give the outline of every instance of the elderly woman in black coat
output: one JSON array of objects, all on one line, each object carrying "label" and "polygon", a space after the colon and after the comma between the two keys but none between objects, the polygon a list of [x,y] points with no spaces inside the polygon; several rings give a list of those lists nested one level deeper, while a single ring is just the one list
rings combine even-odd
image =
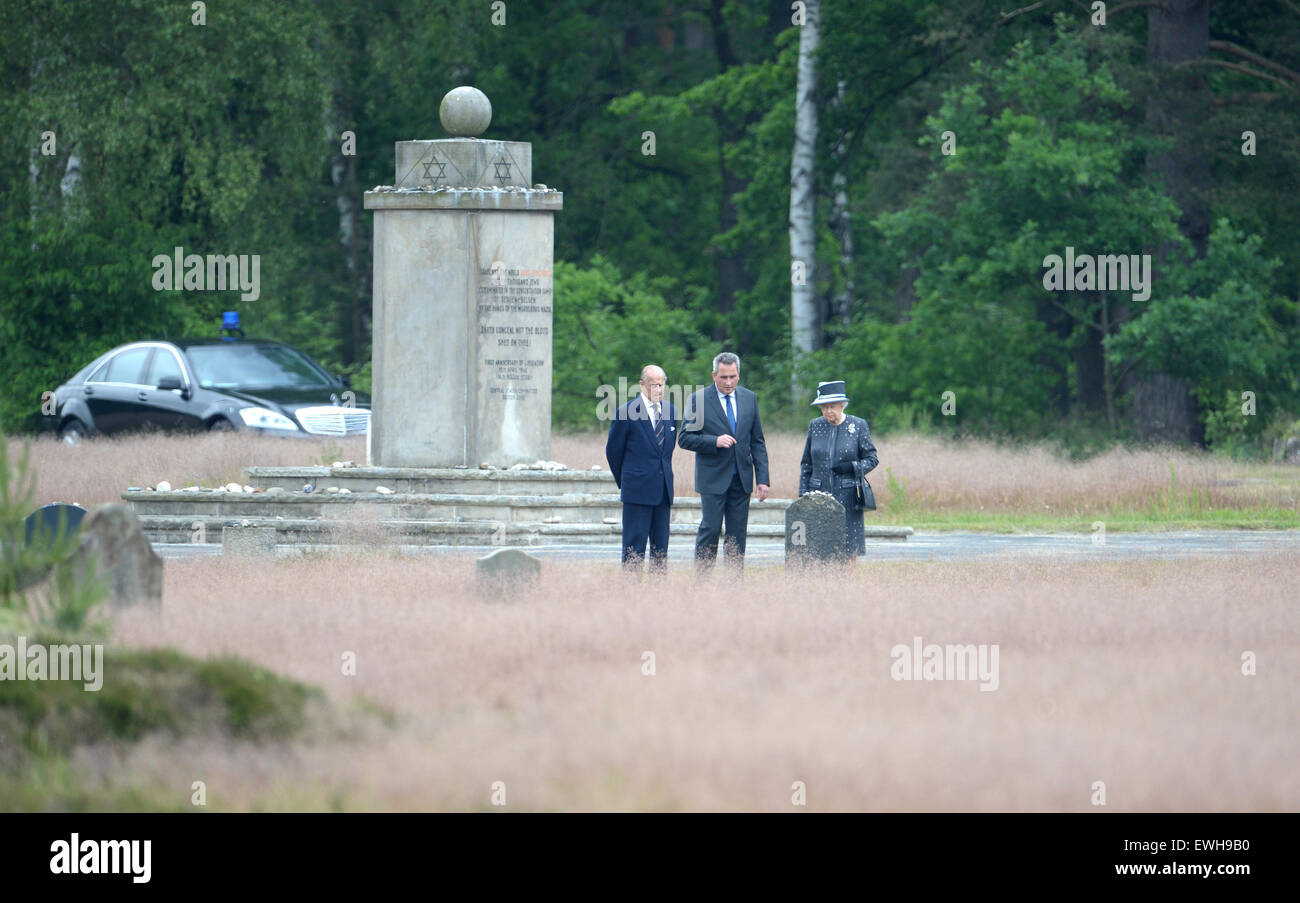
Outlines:
[{"label": "elderly woman in black coat", "polygon": [[810,423],[801,463],[800,496],[812,491],[823,491],[831,494],[844,506],[846,514],[846,553],[852,557],[865,554],[863,511],[859,504],[857,487],[878,463],[877,451],[871,440],[868,425],[864,419],[843,413],[848,400],[843,381],[819,382],[817,398],[811,403],[821,408],[822,416],[814,419]]}]

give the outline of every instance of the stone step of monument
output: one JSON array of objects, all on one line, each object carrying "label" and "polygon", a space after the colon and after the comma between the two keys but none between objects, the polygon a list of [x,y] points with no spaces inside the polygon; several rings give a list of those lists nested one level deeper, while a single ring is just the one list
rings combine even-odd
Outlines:
[{"label": "stone step of monument", "polygon": [[[455,522],[465,520],[519,522],[602,523],[611,518],[621,522],[622,506],[616,494],[519,496],[435,493],[423,493],[329,492],[327,487],[318,487],[312,492],[243,492],[168,490],[163,492],[147,490],[127,491],[122,496],[139,515],[191,515],[195,517],[243,518],[257,516],[295,518],[342,518],[347,514],[365,515],[378,519]],[[769,499],[764,502],[751,501],[749,524],[783,526],[788,499]],[[670,512],[671,523],[698,523],[701,516],[701,500],[696,496],[676,498]]]},{"label": "stone step of monument", "polygon": [[[392,519],[373,521],[354,519],[254,517],[240,518],[181,515],[141,514],[139,519],[146,536],[153,543],[222,543],[223,526],[232,525],[275,528],[277,545],[371,545],[394,541],[409,545],[512,545],[597,543],[618,546],[621,535],[620,524],[467,521],[449,522]],[[913,532],[910,527],[870,527],[866,528],[868,539],[905,539]],[[747,535],[757,538],[783,539],[784,525],[750,523]],[[670,524],[670,534],[675,537],[693,537],[698,527],[697,522]]]},{"label": "stone step of monument", "polygon": [[266,490],[273,487],[299,492],[308,482],[321,489],[331,486],[350,489],[354,492],[374,492],[380,485],[397,493],[549,496],[566,494],[597,495],[617,493],[612,474],[602,470],[530,470],[435,468],[294,466],[251,466],[243,469],[246,484]]}]

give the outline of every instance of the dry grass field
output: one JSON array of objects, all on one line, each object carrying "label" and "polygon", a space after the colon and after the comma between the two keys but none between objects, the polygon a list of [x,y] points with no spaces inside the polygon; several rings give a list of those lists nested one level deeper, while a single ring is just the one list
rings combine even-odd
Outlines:
[{"label": "dry grass field", "polygon": [[[86,753],[81,763],[107,785],[157,788],[185,805],[192,780],[207,782],[210,808],[489,810],[493,782],[505,781],[508,808],[518,810],[792,810],[792,783],[805,782],[809,810],[1092,810],[1093,782],[1105,781],[1107,810],[1289,810],[1300,808],[1300,723],[1294,716],[1300,673],[1300,610],[1295,603],[1296,554],[1188,561],[862,565],[854,572],[801,580],[751,566],[741,584],[721,572],[702,585],[685,569],[658,583],[622,577],[614,566],[546,562],[540,587],[510,596],[477,589],[469,559],[402,559],[367,554],[256,565],[213,559],[167,563],[164,618],[120,617],[114,641],[137,645],[170,644],[195,655],[233,653],[315,685],[342,701],[361,695],[395,711],[398,721],[360,741],[283,746],[146,744],[122,760]],[[999,686],[986,693],[973,681],[895,681],[890,649],[918,637],[937,644],[999,644]],[[1257,656],[1258,674],[1241,674],[1246,650]],[[356,674],[343,674],[343,653],[355,652]],[[655,674],[642,673],[645,652],[654,652]]]},{"label": "dry grass field", "polygon": [[[1297,553],[1197,559],[883,563],[866,558],[854,569],[798,578],[777,567],[750,567],[740,581],[720,569],[705,583],[677,567],[660,583],[623,576],[615,564],[546,560],[538,587],[509,594],[476,585],[471,557],[401,557],[374,549],[265,562],[212,558],[167,561],[162,618],[136,612],[117,616],[109,642],[135,647],[171,646],[200,657],[231,653],[321,688],[342,706],[365,698],[393,712],[394,723],[370,722],[359,739],[304,739],[282,744],[152,739],[125,749],[83,748],[74,757],[84,785],[188,807],[192,781],[203,780],[211,809],[489,810],[498,780],[511,810],[792,810],[792,784],[804,782],[808,810],[1094,811],[1094,782],[1105,782],[1107,810],[1293,811],[1300,807],[1300,723],[1294,716],[1300,676],[1300,608],[1296,604]],[[903,436],[881,443],[882,464],[906,481],[913,505],[1020,510],[1086,504],[1099,490],[1140,507],[1168,487],[1171,459],[1181,483],[1225,504],[1295,504],[1292,470],[1169,451],[1112,452],[1078,465],[1042,452]],[[127,485],[240,480],[241,465],[364,461],[364,444],[283,441],[235,434],[193,438],[144,437],[68,447],[48,440],[32,444],[41,501],[112,502]],[[916,637],[927,643],[999,646],[997,690],[984,693],[974,680],[894,680],[891,649]],[[771,438],[775,495],[793,496],[801,437]],[[556,437],[552,456],[576,468],[604,463],[599,437]],[[691,492],[690,455],[678,453],[679,495]],[[1258,661],[1255,675],[1241,673],[1247,651]],[[345,654],[355,654],[355,674],[344,674]],[[645,674],[645,652],[654,654],[654,675]]]},{"label": "dry grass field", "polygon": [[[871,477],[881,509],[873,517],[888,518],[897,510],[912,521],[953,514],[1089,519],[1118,511],[1146,512],[1171,496],[1171,472],[1179,499],[1195,496],[1197,514],[1264,506],[1295,519],[1300,509],[1300,467],[1229,461],[1209,454],[1173,449],[1113,450],[1076,463],[1043,447],[1005,448],[979,440],[956,443],[918,435],[879,439],[880,466]],[[47,437],[32,442],[32,463],[38,475],[38,503],[60,500],[89,506],[116,500],[128,485],[149,486],[165,479],[178,488],[187,484],[216,485],[242,480],[241,467],[253,463],[264,465],[327,463],[339,458],[365,464],[365,441],[355,437],[342,441],[294,440],[229,433],[199,436],[144,436],[92,441],[73,448]],[[783,499],[796,496],[803,436],[779,433],[768,438],[773,496]],[[573,468],[606,467],[603,435],[555,436],[551,457]],[[678,449],[674,457],[677,495],[693,493],[693,453]],[[10,439],[11,455],[21,444]]]}]

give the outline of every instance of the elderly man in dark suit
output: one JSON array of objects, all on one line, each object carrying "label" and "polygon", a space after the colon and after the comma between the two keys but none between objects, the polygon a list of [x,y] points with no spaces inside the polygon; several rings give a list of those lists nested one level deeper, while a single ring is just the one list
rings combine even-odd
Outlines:
[{"label": "elderly man in dark suit", "polygon": [[715,563],[719,538],[725,521],[726,534],[725,553],[727,563],[743,569],[750,495],[756,486],[760,502],[765,500],[770,492],[768,459],[756,396],[753,392],[738,385],[740,362],[737,355],[724,351],[713,360],[713,385],[693,394],[688,400],[678,441],[682,448],[695,452],[695,489],[701,495],[702,517],[696,540],[696,561],[699,569],[706,570]]},{"label": "elderly man in dark suit", "polygon": [[640,378],[641,393],[617,410],[607,438],[606,457],[620,493],[622,505],[622,558],[624,566],[639,572],[648,540],[651,551],[650,572],[665,573],[669,534],[670,510],[674,497],[672,458],[677,436],[677,415],[672,405],[663,402],[666,379],[665,371],[654,365],[646,365]]}]

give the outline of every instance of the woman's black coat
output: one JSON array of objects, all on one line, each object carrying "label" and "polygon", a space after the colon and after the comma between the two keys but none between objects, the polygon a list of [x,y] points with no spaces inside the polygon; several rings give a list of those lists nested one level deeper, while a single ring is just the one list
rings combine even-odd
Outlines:
[{"label": "woman's black coat", "polygon": [[867,422],[862,418],[845,414],[843,421],[834,427],[821,415],[810,422],[802,458],[799,491],[800,496],[812,491],[830,492],[846,509],[846,549],[852,554],[864,554],[865,548],[862,511],[856,507],[856,484],[879,464],[877,451],[871,439]]}]

